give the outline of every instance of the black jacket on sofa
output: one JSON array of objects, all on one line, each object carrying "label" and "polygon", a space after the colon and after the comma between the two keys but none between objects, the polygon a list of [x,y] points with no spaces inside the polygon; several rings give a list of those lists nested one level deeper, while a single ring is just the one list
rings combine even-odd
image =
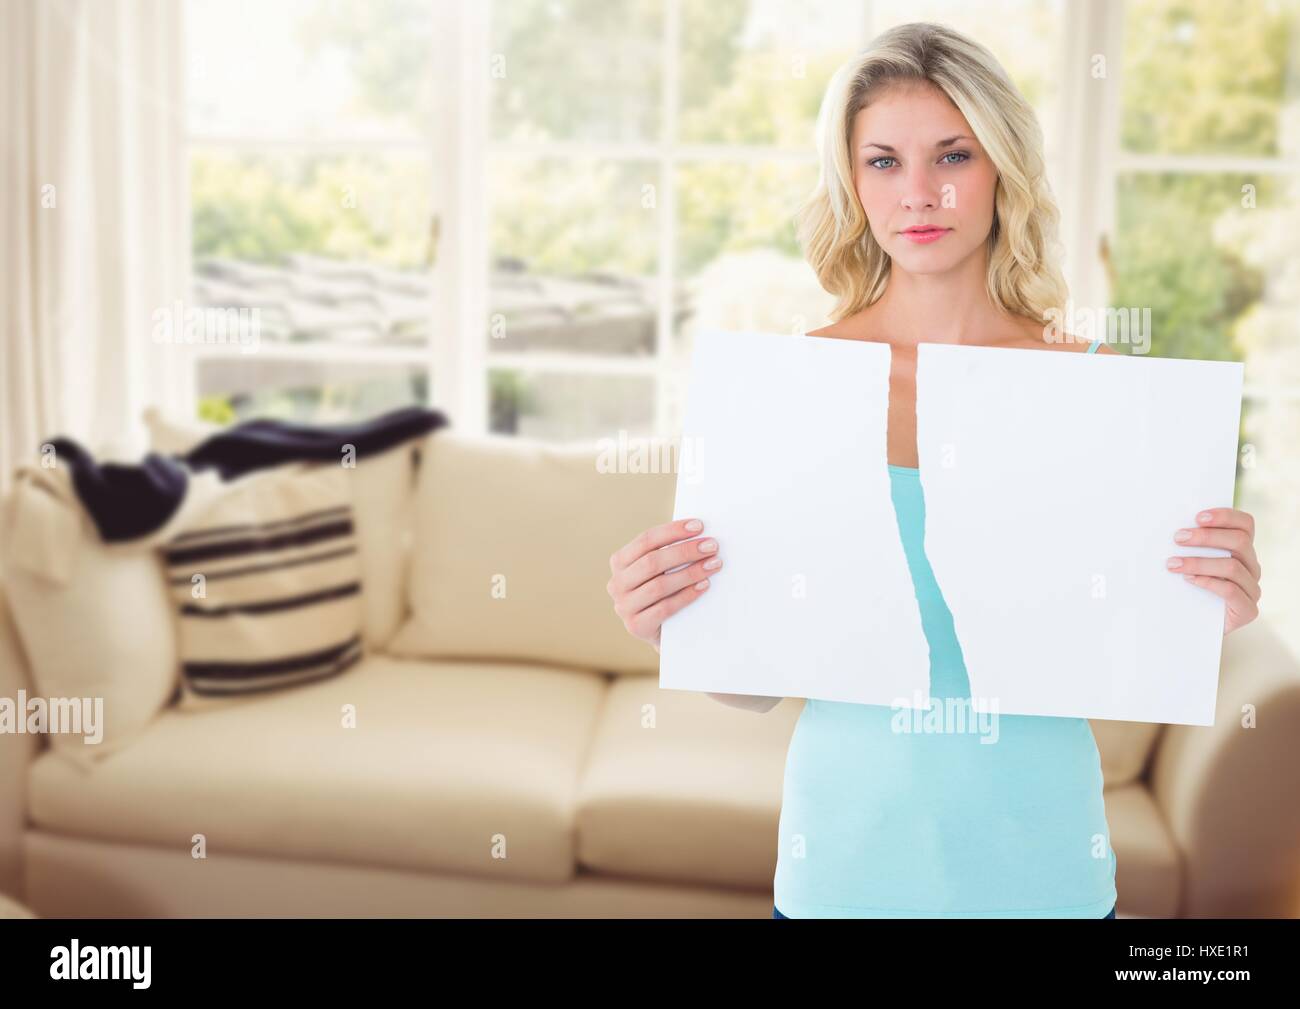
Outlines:
[{"label": "black jacket on sofa", "polygon": [[145,536],[164,526],[182,503],[188,484],[188,473],[215,468],[223,482],[259,469],[294,461],[339,462],[345,445],[354,447],[357,462],[450,424],[443,412],[409,406],[352,424],[321,426],[271,419],[243,421],[204,440],[187,454],[170,456],[150,452],[140,464],[99,463],[75,440],[60,436],[49,443],[68,468],[78,496],[104,542],[122,542]]}]

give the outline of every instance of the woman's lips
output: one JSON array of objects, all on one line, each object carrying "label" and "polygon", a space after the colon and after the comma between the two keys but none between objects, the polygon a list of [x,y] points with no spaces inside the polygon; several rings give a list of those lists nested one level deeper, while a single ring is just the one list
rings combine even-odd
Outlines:
[{"label": "woman's lips", "polygon": [[913,242],[920,244],[927,244],[938,240],[948,233],[952,229],[942,228],[933,228],[923,230],[902,232],[903,237]]}]

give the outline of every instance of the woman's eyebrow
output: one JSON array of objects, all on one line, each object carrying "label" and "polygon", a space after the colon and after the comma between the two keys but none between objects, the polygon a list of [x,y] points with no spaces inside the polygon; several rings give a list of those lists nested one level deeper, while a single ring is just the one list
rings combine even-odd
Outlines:
[{"label": "woman's eyebrow", "polygon": [[[972,140],[976,138],[966,135],[958,135],[938,141],[935,145],[936,149],[949,146],[963,139]],[[863,143],[860,150],[870,147],[876,147],[892,153],[896,150],[891,146],[874,142]]]}]

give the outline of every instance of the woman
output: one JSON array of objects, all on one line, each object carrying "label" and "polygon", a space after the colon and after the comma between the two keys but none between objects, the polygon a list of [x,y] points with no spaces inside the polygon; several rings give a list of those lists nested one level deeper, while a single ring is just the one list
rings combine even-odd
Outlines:
[{"label": "woman", "polygon": [[[818,117],[821,181],[799,215],[800,244],[824,287],[838,298],[831,325],[807,335],[886,342],[892,355],[887,445],[893,500],[931,654],[931,693],[942,709],[946,698],[969,702],[969,682],[951,617],[923,550],[924,504],[917,466],[915,376],[918,343],[933,342],[1075,353],[1100,350],[1043,325],[1069,294],[1053,255],[1058,217],[1043,171],[1041,133],[1033,113],[989,51],[947,27],[917,22],[893,29],[835,74]],[[1114,917],[1116,865],[1104,809],[1100,760],[1089,722],[1081,718],[1001,715],[993,746],[969,732],[894,732],[890,707],[807,700],[790,742],[780,822],[774,917]],[[629,632],[658,646],[662,622],[701,595],[723,563],[715,540],[698,538],[703,522],[683,519],[651,528],[612,556],[609,591]],[[1171,558],[1169,571],[1226,600],[1225,634],[1255,619],[1260,592],[1251,516],[1237,509],[1211,508],[1184,530],[1170,530],[1172,543],[1227,548],[1231,558]],[[780,698],[710,693],[723,703],[767,712]]]}]

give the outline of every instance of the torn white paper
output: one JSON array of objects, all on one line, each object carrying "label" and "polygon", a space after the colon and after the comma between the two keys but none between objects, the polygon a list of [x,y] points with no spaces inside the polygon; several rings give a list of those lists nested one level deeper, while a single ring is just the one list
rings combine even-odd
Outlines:
[{"label": "torn white paper", "polygon": [[1195,528],[1198,511],[1233,504],[1243,370],[1241,364],[1046,351],[922,344],[918,354],[917,410],[920,475],[926,507],[925,551],[953,617],[977,711],[1213,725],[1225,610],[1224,600],[1165,568],[1168,556],[1230,556],[1224,549],[1185,546],[1172,540],[1178,528]]},{"label": "torn white paper", "polygon": [[905,707],[929,706],[929,653],[893,507],[886,450],[890,349],[884,344],[819,337],[711,330],[696,335],[684,414],[674,518],[699,517],[706,524],[700,536],[716,538],[724,564],[703,595],[664,621],[661,633],[660,686],[673,689],[810,698]]}]

